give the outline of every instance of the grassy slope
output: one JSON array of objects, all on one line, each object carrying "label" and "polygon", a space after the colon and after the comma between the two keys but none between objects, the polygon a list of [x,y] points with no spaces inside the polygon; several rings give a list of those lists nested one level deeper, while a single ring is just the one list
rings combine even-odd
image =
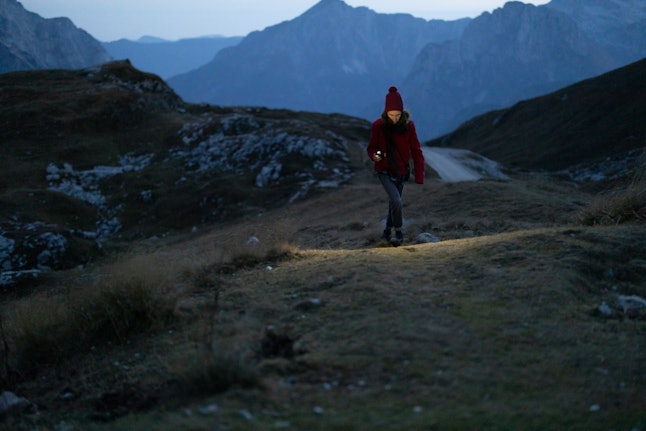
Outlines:
[{"label": "grassy slope", "polygon": [[[449,185],[436,182],[406,189],[409,236],[422,229],[434,232],[443,242],[394,248],[373,248],[384,203],[378,185],[359,180],[354,185],[281,210],[145,252],[141,249],[113,264],[91,271],[104,277],[125,272],[149,278],[152,266],[160,279],[172,278],[171,286],[185,286],[177,297],[176,315],[162,331],[146,331],[121,343],[83,352],[71,363],[40,370],[39,378],[19,385],[20,394],[50,407],[47,413],[19,417],[20,430],[64,420],[86,429],[335,429],[524,429],[627,429],[644,426],[644,319],[597,317],[593,311],[603,300],[611,304],[618,293],[643,295],[646,266],[642,257],[646,239],[644,226],[583,227],[570,223],[589,198],[576,190],[543,181],[520,180]],[[261,379],[263,389],[232,388],[222,394],[191,396],[173,385],[179,372],[205,354],[230,358]],[[290,252],[281,258],[248,259],[224,266],[226,250],[243,257],[248,235],[257,235],[265,246],[288,244]],[[267,325],[294,342],[293,357],[259,355]],[[58,284],[65,292],[91,275],[70,273]],[[87,418],[105,410],[114,415],[132,411],[105,425]],[[57,396],[66,386],[79,394],[76,400],[63,403]],[[212,414],[199,411],[213,403],[219,407]],[[6,304],[18,308],[33,297]],[[111,397],[110,409],[96,402]]]},{"label": "grassy slope", "polygon": [[646,72],[646,59],[605,74],[573,85],[543,96],[520,102],[508,108],[487,113],[470,120],[451,133],[432,141],[429,145],[471,149],[506,166],[532,170],[561,170],[583,162],[597,161],[632,150],[646,147],[646,105],[642,102],[646,97],[646,84],[643,77]]},{"label": "grassy slope", "polygon": [[[39,405],[39,414],[16,414],[0,422],[0,429],[55,429],[68,425],[85,430],[322,429],[326,430],[423,429],[605,430],[645,428],[644,315],[603,318],[593,311],[604,301],[613,306],[617,294],[645,296],[646,275],[643,197],[637,224],[586,227],[576,223],[579,214],[600,200],[583,189],[542,176],[516,176],[511,181],[446,184],[430,179],[425,186],[408,185],[405,194],[408,245],[395,249],[376,246],[386,206],[385,194],[369,173],[369,164],[353,159],[359,173],[352,183],[284,208],[242,212],[244,218],[203,225],[196,233],[177,234],[153,241],[128,240],[120,252],[86,266],[56,273],[39,285],[3,294],[0,311],[4,340],[2,386]],[[36,101],[3,90],[7,100],[22,100],[25,106],[2,110],[1,215],[19,212],[63,223],[69,214],[82,215],[87,210],[43,190],[45,164],[73,160],[76,167],[110,164],[123,153],[173,145],[174,132],[191,114],[166,116],[162,101],[159,114],[107,121],[99,111],[77,119],[83,97]],[[116,108],[133,106],[130,93],[97,95],[97,86],[74,78],[70,92],[107,100],[88,108],[124,113]],[[174,208],[191,209],[194,192],[167,196],[177,204],[160,206],[165,223],[178,218]],[[313,114],[298,114],[324,129],[347,128],[350,120]],[[419,232],[431,232],[443,241],[434,244],[412,245]],[[135,179],[156,184],[169,174],[164,170],[159,177]],[[357,141],[365,129],[343,130]],[[261,240],[257,246],[245,245],[252,234]],[[271,324],[280,342],[264,334]],[[36,91],[31,80],[23,91]],[[284,112],[270,111],[262,114],[284,116]],[[35,121],[45,112],[46,123]]]}]

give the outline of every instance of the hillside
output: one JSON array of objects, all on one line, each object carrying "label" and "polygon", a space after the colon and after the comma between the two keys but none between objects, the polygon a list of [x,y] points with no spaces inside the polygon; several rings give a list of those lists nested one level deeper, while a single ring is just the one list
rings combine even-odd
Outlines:
[{"label": "hillside", "polygon": [[646,124],[643,120],[646,116],[646,82],[643,78],[646,74],[646,59],[594,78],[583,81],[537,98],[522,101],[505,109],[492,111],[469,120],[451,133],[430,141],[428,145],[469,149],[508,166],[530,170],[564,170],[580,164],[602,161],[610,157],[622,159],[629,153],[637,150],[637,156],[646,149]]},{"label": "hillside", "polygon": [[157,76],[136,70],[127,61],[110,63],[91,69],[22,72],[0,75],[0,204],[0,234],[9,250],[0,254],[3,273],[32,275],[43,270],[68,268],[93,261],[115,242],[162,236],[234,219],[305,198],[310,195],[348,182],[363,165],[362,150],[356,142],[364,139],[369,126],[368,122],[344,116],[269,110],[260,108],[227,108],[187,105]]},{"label": "hillside", "polygon": [[[353,117],[248,107],[225,107],[185,104],[158,76],[138,71],[127,62],[113,62],[99,68],[12,73],[0,76],[0,266],[3,274],[25,272],[0,290],[0,401],[0,429],[138,430],[271,429],[463,430],[467,429],[578,430],[639,429],[646,427],[643,354],[646,330],[646,235],[645,158],[610,182],[590,188],[590,180],[508,169],[508,180],[444,183],[428,167],[426,184],[405,186],[405,246],[381,247],[379,240],[387,202],[364,153],[370,123]],[[597,156],[576,153],[577,163],[595,162]]]},{"label": "hillside", "polygon": [[238,223],[216,226],[198,235],[140,244],[113,262],[64,273],[24,295],[4,296],[0,311],[10,347],[8,362],[21,370],[20,378],[7,379],[5,386],[35,405],[5,420],[6,429],[27,430],[51,427],[63,421],[74,429],[121,430],[278,429],[426,429],[430,424],[441,429],[605,430],[643,428],[645,313],[639,308],[622,308],[629,297],[644,298],[646,230],[643,224],[585,227],[574,222],[590,198],[574,189],[545,182],[512,181],[447,185],[437,182],[408,189],[408,234],[430,230],[441,242],[392,248],[374,248],[384,201],[376,183],[348,187]]}]

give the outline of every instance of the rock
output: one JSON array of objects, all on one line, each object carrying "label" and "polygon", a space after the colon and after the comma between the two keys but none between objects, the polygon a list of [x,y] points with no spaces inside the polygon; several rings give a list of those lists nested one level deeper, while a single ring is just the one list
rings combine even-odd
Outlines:
[{"label": "rock", "polygon": [[636,295],[624,296],[626,295],[620,295],[617,299],[616,306],[626,315],[630,317],[636,317],[641,311],[646,310],[646,299],[640,297]]},{"label": "rock", "polygon": [[440,239],[434,235],[430,233],[426,232],[419,234],[416,238],[417,243],[435,243],[440,242]]},{"label": "rock", "polygon": [[32,405],[26,398],[20,397],[9,391],[4,391],[0,396],[0,415],[4,415],[10,413],[23,411]]},{"label": "rock", "polygon": [[608,306],[606,302],[602,302],[597,308],[597,310],[601,316],[608,317],[612,316],[612,309]]}]

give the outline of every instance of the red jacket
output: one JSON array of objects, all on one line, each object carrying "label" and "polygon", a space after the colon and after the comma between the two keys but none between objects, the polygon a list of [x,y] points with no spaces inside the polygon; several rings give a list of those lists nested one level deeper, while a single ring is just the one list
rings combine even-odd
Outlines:
[{"label": "red jacket", "polygon": [[[411,158],[413,159],[415,184],[423,184],[424,180],[424,158],[413,121],[409,121],[405,132],[401,133],[395,131],[392,135],[396,146],[395,157],[398,172],[393,172],[390,159],[393,155],[388,152],[388,142],[383,125],[383,120],[379,117],[372,125],[370,140],[367,147],[367,153],[369,157],[374,163],[374,168],[375,172],[383,172],[387,171],[396,175],[404,175],[407,171],[407,166]],[[378,162],[374,161],[374,155],[378,150],[387,155]]]}]

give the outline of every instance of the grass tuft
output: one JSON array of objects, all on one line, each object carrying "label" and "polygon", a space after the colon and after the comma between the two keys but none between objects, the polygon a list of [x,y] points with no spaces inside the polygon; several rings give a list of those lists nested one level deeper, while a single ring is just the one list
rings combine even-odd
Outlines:
[{"label": "grass tuft", "polygon": [[646,181],[641,181],[632,184],[625,189],[608,195],[600,195],[586,208],[579,214],[578,219],[581,224],[592,226],[597,225],[616,225],[631,222],[646,222]]},{"label": "grass tuft", "polygon": [[179,377],[180,395],[189,398],[193,398],[213,395],[225,392],[233,388],[263,388],[262,380],[255,366],[231,351],[204,351],[196,354],[193,359],[178,367],[176,371]]},{"label": "grass tuft", "polygon": [[164,327],[171,318],[177,299],[158,278],[151,275],[149,270],[136,272],[131,262],[115,267],[117,276],[101,279],[83,288],[74,288],[61,294],[35,298],[16,307],[11,322],[12,343],[15,347],[17,365],[20,370],[30,373],[45,365],[61,364],[79,354],[109,343],[123,344],[129,337]]}]

